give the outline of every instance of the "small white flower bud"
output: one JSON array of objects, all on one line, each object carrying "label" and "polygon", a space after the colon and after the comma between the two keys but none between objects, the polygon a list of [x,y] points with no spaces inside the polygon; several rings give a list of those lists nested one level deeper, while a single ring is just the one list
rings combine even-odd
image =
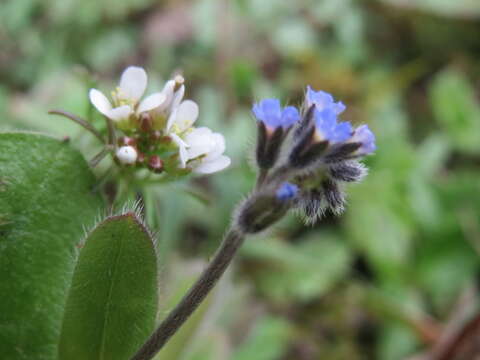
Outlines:
[{"label": "small white flower bud", "polygon": [[116,156],[121,163],[124,164],[133,164],[136,162],[138,154],[135,148],[131,146],[123,146],[117,149]]},{"label": "small white flower bud", "polygon": [[183,85],[185,81],[184,77],[182,75],[178,74],[174,77],[175,84],[176,83],[178,85]]}]

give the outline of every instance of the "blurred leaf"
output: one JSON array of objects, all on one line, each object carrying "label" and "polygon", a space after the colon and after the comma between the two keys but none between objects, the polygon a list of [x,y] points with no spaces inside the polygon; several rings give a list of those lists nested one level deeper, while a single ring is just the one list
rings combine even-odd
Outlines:
[{"label": "blurred leaf", "polygon": [[255,81],[258,76],[256,68],[249,61],[239,59],[233,63],[230,70],[232,81],[232,85],[237,97],[241,99],[243,98],[250,99]]},{"label": "blurred leaf", "polygon": [[315,39],[315,32],[307,23],[299,19],[288,17],[285,22],[279,25],[272,34],[272,40],[279,52],[286,56],[297,56],[300,54],[311,52],[314,47]]},{"label": "blurred leaf", "polygon": [[472,87],[464,74],[454,69],[447,69],[438,74],[432,84],[430,90],[430,97],[432,109],[437,120],[444,129],[447,135],[456,149],[469,152],[480,152],[480,146],[479,136],[480,132],[480,106],[475,99],[474,91]]},{"label": "blurred leaf", "polygon": [[432,186],[433,183],[438,180],[439,173],[445,165],[450,148],[449,143],[445,136],[438,134],[432,134],[417,147],[417,161],[415,169],[411,172],[409,184],[410,192],[409,196],[412,210],[416,216],[415,217],[420,224],[427,228],[432,229],[437,226],[443,221],[439,200],[437,194]]},{"label": "blurred leaf", "polygon": [[417,164],[417,168],[413,173],[420,173],[420,175],[424,177],[435,178],[437,174],[445,164],[450,151],[450,145],[447,138],[443,134],[435,133],[426,138],[417,148],[416,152],[418,156]]},{"label": "blurred leaf", "polygon": [[66,143],[44,135],[29,133],[1,133],[0,138],[0,220],[0,263],[1,278],[0,289],[0,340],[2,357],[9,360],[54,359],[56,355],[62,317],[72,270],[74,266],[75,248],[82,236],[82,227],[90,224],[101,211],[102,205],[100,197],[92,192],[95,180],[82,156]]},{"label": "blurred leaf", "polygon": [[258,285],[265,295],[281,302],[292,300],[298,300],[307,301],[322,294],[327,291],[338,281],[343,277],[348,270],[350,261],[350,255],[347,247],[332,236],[324,234],[306,239],[298,245],[292,245],[278,241],[259,240],[246,242],[243,249],[244,256],[250,260],[262,261],[255,274]]},{"label": "blurred leaf", "polygon": [[6,0],[0,4],[0,19],[3,25],[9,30],[13,33],[24,27],[28,25],[30,21],[30,18],[34,12],[36,6],[38,1],[36,0]]},{"label": "blurred leaf", "polygon": [[398,323],[392,323],[384,328],[383,327],[380,338],[380,343],[378,349],[378,358],[384,360],[405,360],[407,356],[412,354],[418,346],[418,343],[410,329],[403,325]]},{"label": "blurred leaf", "polygon": [[108,217],[94,228],[87,236],[76,266],[65,310],[59,348],[59,359],[71,360],[98,359],[110,359],[114,360],[129,359],[153,331],[158,302],[157,285],[157,261],[153,238],[133,211],[121,215]]},{"label": "blurred leaf", "polygon": [[98,71],[108,71],[111,67],[116,65],[122,54],[127,53],[134,45],[134,37],[131,30],[121,27],[111,28],[109,30],[97,35],[96,39],[90,43],[86,50],[86,56],[90,64]]},{"label": "blurred leaf", "polygon": [[258,320],[258,321],[246,340],[231,357],[232,360],[248,360],[252,359],[259,360],[274,360],[279,359],[286,349],[288,345],[289,336],[291,332],[289,324],[284,319],[266,316]]},{"label": "blurred leaf", "polygon": [[[194,338],[203,321],[215,295],[216,290],[213,290],[200,305],[199,307],[172,338],[168,342],[155,358],[155,360],[182,360],[187,356],[194,342]],[[170,278],[175,281],[171,289],[171,293],[168,299],[166,306],[162,309],[162,313],[166,316],[178,303],[190,288],[192,284],[196,281],[201,271],[198,271],[187,276],[178,274],[174,277]]]},{"label": "blurred leaf", "polygon": [[417,0],[413,1],[397,0],[382,0],[383,2],[403,8],[410,9],[427,11],[431,13],[448,17],[472,18],[476,18],[480,16],[480,3],[475,0],[458,0],[454,1],[448,0]]},{"label": "blurred leaf", "polygon": [[404,207],[405,202],[394,181],[392,174],[382,173],[375,174],[371,173],[367,182],[356,187],[354,192],[350,191],[350,205],[346,215],[349,237],[365,254],[380,276],[391,281],[407,275],[403,270],[410,260],[412,227],[402,214],[401,208],[397,208],[397,203]]}]

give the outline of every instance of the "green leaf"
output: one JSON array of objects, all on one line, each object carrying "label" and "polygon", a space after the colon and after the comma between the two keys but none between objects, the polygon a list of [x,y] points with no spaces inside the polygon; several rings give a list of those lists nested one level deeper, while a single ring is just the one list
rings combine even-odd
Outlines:
[{"label": "green leaf", "polygon": [[377,351],[379,359],[386,360],[399,360],[407,358],[410,355],[418,348],[418,341],[415,337],[413,332],[403,324],[392,322],[381,329],[379,343]]},{"label": "green leaf", "polygon": [[453,69],[447,69],[439,74],[435,79],[430,90],[430,95],[433,112],[437,120],[444,129],[446,134],[454,147],[459,150],[469,152],[480,152],[480,143],[478,135],[480,132],[480,106],[475,99],[475,91],[465,75],[458,71]]},{"label": "green leaf", "polygon": [[291,300],[297,300],[308,301],[326,292],[348,271],[350,260],[350,254],[347,247],[336,239],[326,234],[322,234],[305,240],[296,246],[278,241],[258,241],[246,242],[242,250],[247,259],[261,261],[262,266],[258,266],[255,272],[255,280],[260,290],[267,296],[280,302]]},{"label": "green leaf", "polygon": [[408,9],[419,10],[442,16],[455,18],[456,17],[461,19],[470,18],[477,18],[480,14],[480,4],[475,0],[458,0],[454,1],[448,0],[418,0],[414,1],[394,0],[382,0],[384,3]]},{"label": "green leaf", "polygon": [[284,320],[280,318],[266,316],[260,319],[246,340],[232,356],[232,360],[245,360],[249,359],[262,360],[273,360],[281,358],[287,347],[289,338],[291,331],[289,324]]},{"label": "green leaf", "polygon": [[79,256],[67,302],[59,347],[59,360],[112,359],[116,360],[129,359],[142,344],[153,330],[154,326],[158,299],[157,288],[157,263],[155,250],[151,235],[133,211],[121,215],[109,217],[95,227],[88,236]]},{"label": "green leaf", "polygon": [[84,225],[91,224],[100,211],[102,204],[100,197],[92,191],[96,180],[81,155],[66,143],[40,134],[18,133],[0,133],[0,234],[0,271],[2,278],[0,285],[0,345],[2,358],[11,360],[34,359],[55,359],[64,306],[71,274],[74,266],[75,246],[81,239]]}]

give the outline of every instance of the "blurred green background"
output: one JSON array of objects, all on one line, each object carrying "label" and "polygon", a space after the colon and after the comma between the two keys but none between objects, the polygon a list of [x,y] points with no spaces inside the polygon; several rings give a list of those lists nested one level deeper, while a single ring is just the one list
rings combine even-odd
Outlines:
[{"label": "blurred green background", "polygon": [[221,174],[172,185],[157,185],[147,188],[147,222],[157,231],[162,275],[162,318],[193,281],[218,244],[235,205],[249,190],[256,176],[250,162],[255,136],[255,124],[250,112],[252,102],[263,97],[279,97],[286,102],[299,105],[306,84],[330,92],[349,106],[342,118],[355,124],[368,123],[377,135],[378,152],[366,160],[371,172],[362,184],[350,186],[347,212],[339,217],[327,216],[314,227],[305,227],[299,219],[291,215],[270,232],[248,240],[234,266],[200,310],[159,355],[168,360],[406,359],[434,347],[446,328],[478,310],[477,288],[480,260],[480,108],[478,93],[480,74],[480,2],[475,0],[295,0],[212,0],[184,1],[126,0],[3,0],[0,4],[0,129],[35,129],[60,136],[68,135],[88,159],[99,145],[72,122],[46,114],[48,109],[59,108],[90,118],[93,112],[86,94],[92,85],[107,89],[115,84],[126,65],[145,66],[153,89],[157,89],[176,71],[186,77],[187,97],[200,103],[200,123],[224,134],[233,165]]}]

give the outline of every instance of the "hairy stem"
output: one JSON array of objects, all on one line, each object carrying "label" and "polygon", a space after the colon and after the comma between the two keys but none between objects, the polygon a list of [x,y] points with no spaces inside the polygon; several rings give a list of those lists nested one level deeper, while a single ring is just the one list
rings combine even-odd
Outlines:
[{"label": "hairy stem", "polygon": [[259,171],[256,182],[256,189],[259,189],[264,183],[267,177],[268,173],[268,169],[263,169],[262,167]]},{"label": "hairy stem", "polygon": [[231,262],[244,240],[244,235],[239,231],[232,228],[227,233],[220,247],[212,260],[196,282],[182,299],[178,305],[174,308],[140,349],[130,360],[151,360],[155,355],[176,332],[197,308],[216,284]]},{"label": "hairy stem", "polygon": [[48,112],[50,114],[63,116],[75,122],[89,131],[95,136],[103,143],[105,142],[102,135],[93,127],[90,123],[74,114],[65,111],[59,110],[52,110]]}]

